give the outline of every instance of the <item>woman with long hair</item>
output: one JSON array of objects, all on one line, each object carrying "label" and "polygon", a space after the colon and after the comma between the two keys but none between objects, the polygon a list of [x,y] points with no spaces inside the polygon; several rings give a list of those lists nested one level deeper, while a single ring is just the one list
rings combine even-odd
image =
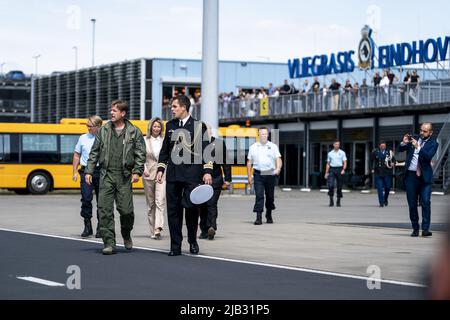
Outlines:
[{"label": "woman with long hair", "polygon": [[166,187],[165,176],[163,176],[163,183],[157,183],[156,179],[158,160],[163,141],[163,124],[162,120],[158,118],[154,118],[149,122],[145,139],[146,149],[147,154],[146,159],[143,181],[147,205],[148,220],[150,229],[150,235],[152,239],[160,239],[164,224],[164,216],[166,201]]}]

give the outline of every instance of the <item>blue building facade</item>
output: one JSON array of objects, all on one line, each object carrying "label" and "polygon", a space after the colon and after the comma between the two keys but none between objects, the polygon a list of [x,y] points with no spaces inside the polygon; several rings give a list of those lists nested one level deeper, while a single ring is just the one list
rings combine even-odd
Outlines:
[{"label": "blue building facade", "polygon": [[[194,96],[201,93],[201,81],[202,65],[201,60],[175,59],[156,58],[151,60],[152,77],[151,81],[152,85],[151,92],[151,117],[157,116],[161,117],[163,113],[164,100],[170,98],[177,93],[183,93]],[[230,92],[237,93],[240,88],[246,89],[266,87],[267,89],[269,83],[273,83],[274,87],[282,85],[283,81],[289,77],[289,72],[287,63],[219,61],[219,92]],[[147,109],[146,118],[150,115]]]}]

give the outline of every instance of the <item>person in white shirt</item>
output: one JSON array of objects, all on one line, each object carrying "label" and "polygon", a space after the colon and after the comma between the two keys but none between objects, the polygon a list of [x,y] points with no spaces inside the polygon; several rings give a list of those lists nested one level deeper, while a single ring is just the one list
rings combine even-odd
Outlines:
[{"label": "person in white shirt", "polygon": [[383,97],[383,103],[386,104],[384,105],[389,104],[389,91],[390,81],[388,75],[386,71],[383,72],[383,77],[380,83],[380,87],[384,90],[382,91]]},{"label": "person in white shirt", "polygon": [[146,161],[144,167],[143,181],[146,199],[147,207],[148,220],[150,228],[150,237],[157,240],[161,238],[161,232],[164,226],[164,217],[166,201],[166,187],[165,176],[163,175],[162,183],[157,183],[156,178],[159,155],[162,147],[163,139],[163,124],[162,120],[158,118],[154,118],[149,122],[146,137],[144,138],[146,146]]},{"label": "person in white shirt", "polygon": [[[265,207],[266,205],[266,217],[268,225],[273,223],[272,212],[275,208],[274,201],[274,191],[277,179],[280,174],[282,166],[282,161],[278,146],[268,140],[269,136],[269,129],[265,127],[261,127],[259,130],[259,142],[254,143],[250,148],[247,159],[247,164],[248,182],[250,186],[254,183],[256,197],[255,201],[254,210],[257,216],[254,225],[262,225],[262,214],[264,207],[264,193],[266,197]],[[252,168],[253,166],[254,176],[251,175]]]},{"label": "person in white shirt", "polygon": [[329,191],[328,194],[330,198],[329,206],[332,207],[334,206],[334,199],[333,201],[334,193],[334,180],[338,181],[337,182],[337,207],[341,207],[341,199],[343,196],[342,191],[343,179],[347,166],[347,160],[346,153],[340,149],[340,141],[336,140],[333,145],[333,150],[328,153],[325,177],[327,181]]},{"label": "person in white shirt", "polygon": [[[93,175],[93,183],[90,185],[86,184],[85,179],[85,169],[90,152],[95,140],[95,136],[98,130],[102,125],[102,119],[98,116],[92,116],[87,119],[86,125],[88,129],[88,133],[80,136],[80,137],[75,147],[73,158],[73,173],[72,180],[76,182],[78,178],[78,172],[80,175],[81,207],[81,215],[84,219],[84,229],[80,237],[86,238],[93,235],[92,222],[91,224],[92,214],[92,207],[93,193],[95,189],[96,202],[98,203],[99,186],[100,178],[100,171],[99,167],[96,168]],[[96,236],[96,238],[100,238],[99,225],[97,222]],[[97,220],[98,222],[98,209],[97,211]],[[77,168],[81,165],[80,169]]]}]

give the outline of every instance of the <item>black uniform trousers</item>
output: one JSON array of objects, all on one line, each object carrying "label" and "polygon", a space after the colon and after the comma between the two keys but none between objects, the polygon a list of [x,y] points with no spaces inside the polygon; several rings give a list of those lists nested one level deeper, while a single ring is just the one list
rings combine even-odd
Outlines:
[{"label": "black uniform trousers", "polygon": [[[81,210],[80,215],[85,219],[91,219],[93,215],[92,216],[93,207],[92,203],[94,190],[95,190],[95,194],[97,206],[98,206],[98,199],[100,184],[100,171],[99,166],[95,168],[92,178],[92,184],[88,185],[85,181],[85,172],[84,174],[85,167],[83,166],[79,169],[80,179],[81,201]],[[99,214],[97,209],[97,221],[99,221]]]},{"label": "black uniform trousers", "polygon": [[208,229],[211,227],[217,230],[218,205],[218,201],[221,194],[221,188],[214,188],[214,193],[211,199],[201,206],[200,213],[200,228],[203,233],[207,233]]},{"label": "black uniform trousers", "polygon": [[267,211],[275,210],[274,199],[275,187],[277,183],[277,176],[273,175],[262,174],[260,170],[254,170],[254,183],[256,198],[253,212],[264,212],[264,194],[266,197],[265,206]]},{"label": "black uniform trousers", "polygon": [[188,242],[191,244],[196,243],[197,232],[199,215],[198,208],[191,203],[188,199],[190,192],[199,185],[198,183],[184,182],[179,181],[173,182],[166,181],[166,199],[167,205],[168,223],[171,240],[171,250],[176,251],[181,251],[183,237],[182,233],[183,217],[183,210],[185,206],[186,218],[186,222],[188,237]]}]

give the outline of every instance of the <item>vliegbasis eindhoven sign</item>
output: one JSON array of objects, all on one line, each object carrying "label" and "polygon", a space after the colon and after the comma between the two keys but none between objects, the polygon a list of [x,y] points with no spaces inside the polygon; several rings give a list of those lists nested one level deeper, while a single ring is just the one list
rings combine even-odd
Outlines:
[{"label": "vliegbasis eindhoven sign", "polygon": [[289,59],[288,63],[290,78],[300,78],[353,72],[356,68],[355,57],[356,54],[358,61],[358,67],[362,70],[375,69],[375,50],[377,50],[378,68],[382,69],[400,66],[434,62],[447,60],[449,48],[450,36],[440,37],[436,39],[421,40],[410,43],[402,43],[387,45],[376,47],[372,35],[372,29],[367,25],[361,30],[362,38],[359,44],[357,53],[353,50],[325,55],[318,55],[311,57]]}]

